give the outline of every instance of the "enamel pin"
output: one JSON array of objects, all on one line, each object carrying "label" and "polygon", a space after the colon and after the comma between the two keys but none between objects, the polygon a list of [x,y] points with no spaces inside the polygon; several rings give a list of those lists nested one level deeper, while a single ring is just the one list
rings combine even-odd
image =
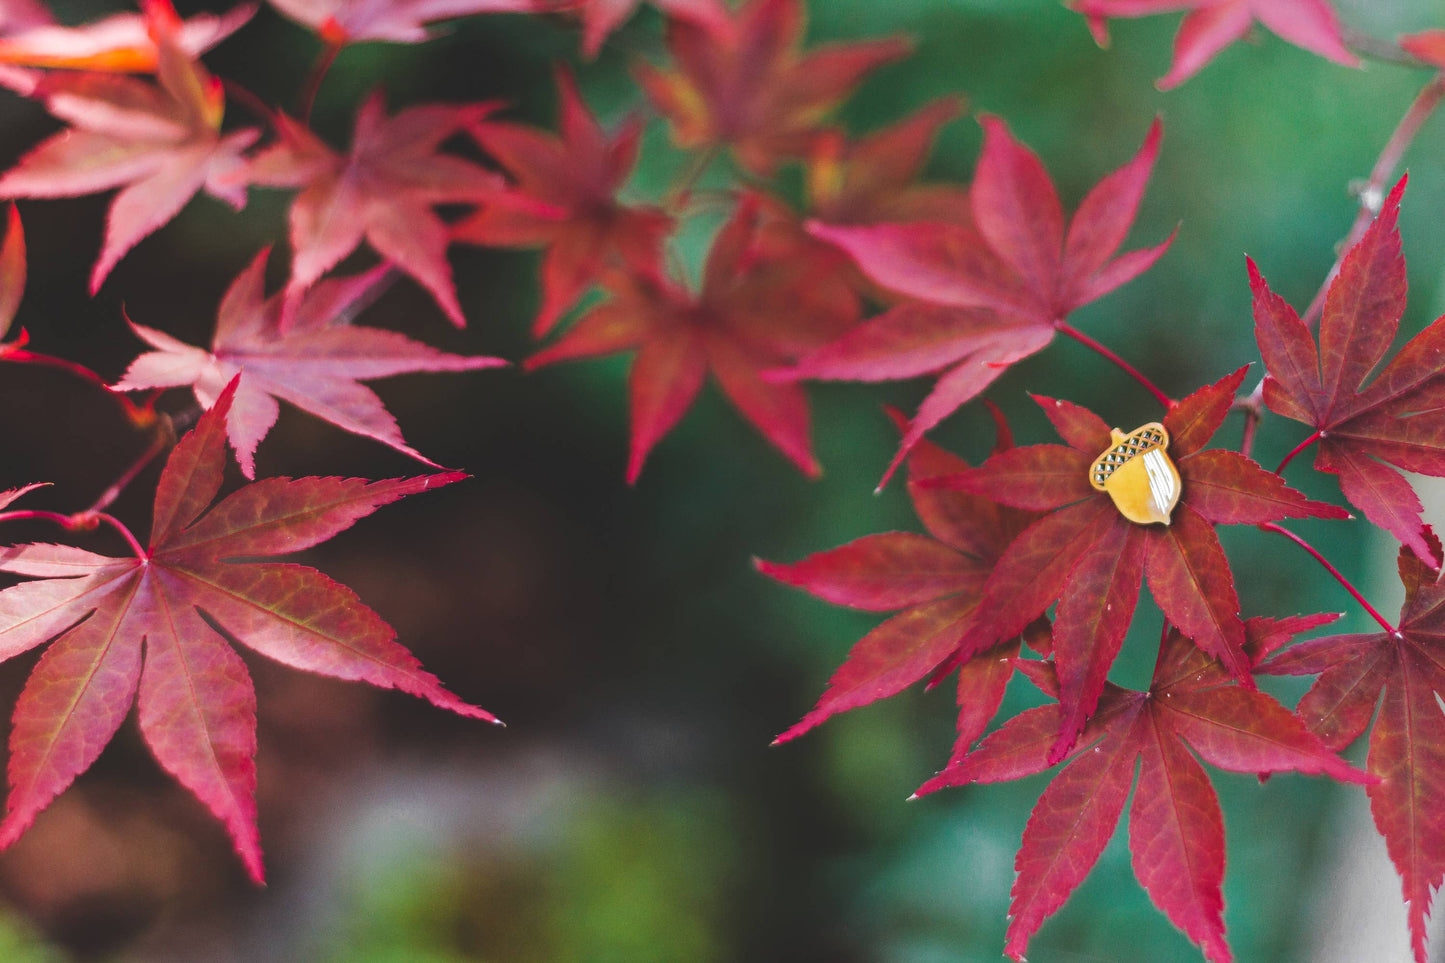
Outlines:
[{"label": "enamel pin", "polygon": [[1089,481],[1095,489],[1107,492],[1123,517],[1138,524],[1170,523],[1171,512],[1179,500],[1182,484],[1177,470],[1167,454],[1169,435],[1161,423],[1148,423],[1127,434],[1116,428],[1111,429],[1112,446],[1096,458],[1089,470]]}]

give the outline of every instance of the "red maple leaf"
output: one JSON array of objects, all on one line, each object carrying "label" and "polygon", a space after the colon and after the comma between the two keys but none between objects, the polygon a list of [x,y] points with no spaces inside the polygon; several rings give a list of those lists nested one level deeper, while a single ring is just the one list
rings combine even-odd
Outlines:
[{"label": "red maple leaf", "polygon": [[[145,16],[133,13],[114,14],[76,28],[57,25],[41,7],[44,18],[8,33],[0,41],[0,63],[39,67],[79,69],[107,72],[153,72],[158,68],[159,52]],[[250,20],[258,8],[255,3],[241,4],[222,14],[202,13],[180,22],[167,0],[143,0],[143,5],[152,16],[160,15],[175,20],[175,38],[177,47],[194,58],[219,43]]]},{"label": "red maple leaf", "polygon": [[1099,298],[1148,269],[1168,247],[1173,237],[1157,246],[1113,256],[1129,231],[1157,154],[1162,129],[1156,120],[1138,153],[1130,162],[1104,179],[1085,197],[1066,229],[1061,204],[1043,165],[1028,148],[1014,140],[1002,120],[984,116],[985,143],[971,190],[972,220],[852,226],[811,222],[810,232],[845,249],[870,279],[913,300],[878,316],[841,339],[801,359],[786,375],[792,378],[881,381],[942,372],[932,393],[922,404],[883,480],[926,432],[993,382],[1008,366],[1045,348],[1072,310]]},{"label": "red maple leaf", "polygon": [[[1436,692],[1445,692],[1445,587],[1437,572],[1403,547],[1397,564],[1406,595],[1397,630],[1383,633],[1333,636],[1300,643],[1271,658],[1256,670],[1265,673],[1320,676],[1296,708],[1297,715],[1333,750],[1344,749],[1372,725],[1366,769],[1381,780],[1367,789],[1375,824],[1384,837],[1389,855],[1401,877],[1416,963],[1426,963],[1427,923],[1433,894],[1445,877],[1445,736],[1445,722]],[[1435,555],[1440,553],[1439,542],[1427,532]]]},{"label": "red maple leaf", "polygon": [[105,74],[50,74],[38,77],[17,71],[0,75],[0,81],[45,103],[49,111],[73,126],[41,143],[0,179],[0,197],[70,197],[122,187],[109,208],[104,244],[91,276],[91,293],[96,292],[115,263],[140,240],[172,218],[200,189],[239,208],[245,203],[245,187],[232,179],[243,151],[259,136],[254,128],[221,134],[224,100],[221,84],[179,46],[179,25],[158,6],[150,6],[148,22],[158,51],[158,85],[138,78]]},{"label": "red maple leaf", "polygon": [[1259,524],[1287,517],[1345,518],[1347,514],[1336,506],[1311,501],[1238,452],[1203,447],[1225,419],[1247,367],[1181,400],[1162,419],[1169,441],[1167,450],[1181,481],[1179,500],[1167,524],[1139,524],[1124,517],[1109,493],[1091,486],[1092,464],[1121,445],[1103,421],[1085,409],[1056,399],[1036,399],[1067,444],[1021,447],[993,456],[980,467],[934,482],[990,498],[1001,504],[1047,513],[1013,541],[989,577],[975,624],[961,644],[962,655],[1015,635],[1057,601],[1052,642],[1060,678],[1061,724],[1052,754],[1057,758],[1070,748],[1092,713],[1133,616],[1141,582],[1146,580],[1166,619],[1248,685],[1250,665],[1233,577],[1214,527],[1219,524]]},{"label": "red maple leaf", "polygon": [[[1269,289],[1253,262],[1249,262],[1257,338],[1268,373],[1263,396],[1270,410],[1316,428],[1306,443],[1319,441],[1314,468],[1338,475],[1343,495],[1372,522],[1387,530],[1425,560],[1439,565],[1438,545],[1432,550],[1423,533],[1422,506],[1408,480],[1384,462],[1412,471],[1445,477],[1445,373],[1438,360],[1445,347],[1445,319],[1438,319],[1404,346],[1387,365],[1382,362],[1396,335],[1406,301],[1406,270],[1397,223],[1399,203],[1406,183],[1403,177],[1386,200],[1377,218],[1343,260],[1339,273],[1327,291],[1317,342],[1292,308]],[[1379,369],[1367,386],[1364,378]]]},{"label": "red maple leaf", "polygon": [[1157,82],[1159,89],[1170,89],[1184,82],[1229,45],[1246,37],[1256,20],[1289,43],[1346,66],[1358,66],[1359,61],[1345,45],[1337,15],[1327,0],[1072,0],[1071,6],[1091,19],[1091,26],[1100,45],[1107,44],[1106,18],[1140,17],[1188,9],[1175,38],[1173,61],[1168,74]]},{"label": "red maple leaf", "polygon": [[730,402],[779,450],[809,476],[820,471],[812,452],[807,400],[800,386],[767,382],[759,372],[776,367],[837,336],[858,319],[858,299],[826,251],[806,242],[778,206],[749,194],[718,235],[709,254],[700,290],[695,294],[670,279],[654,274],[615,275],[608,283],[613,298],[580,319],[559,340],[527,361],[528,370],[554,362],[602,356],[636,348],[629,378],[632,430],[627,479],[635,483],[650,450],[679,422],[711,373]]},{"label": "red maple leaf", "polygon": [[276,421],[280,398],[345,430],[378,440],[431,466],[436,464],[408,446],[382,400],[358,382],[412,372],[461,371],[506,365],[504,359],[451,355],[392,331],[351,325],[350,319],[387,279],[391,270],[386,264],[359,276],[323,280],[288,305],[283,294],[264,297],[264,273],[269,249],[263,250],[233,282],[219,306],[215,336],[209,351],[179,341],[160,331],[132,323],[132,330],[155,350],[142,354],[131,365],[115,388],[129,390],[191,386],[199,403],[209,409],[232,379],[238,379],[235,397],[227,416],[227,434],[244,475],[255,478],[254,451]]},{"label": "red maple leaf", "polygon": [[972,224],[971,200],[967,188],[958,185],[917,183],[940,128],[962,114],[962,98],[946,97],[933,102],[903,120],[853,141],[839,131],[831,130],[818,137],[807,160],[806,179],[809,212],[816,220],[831,224],[871,224],[883,222],[950,221]]},{"label": "red maple leaf", "polygon": [[800,0],[748,0],[733,16],[727,31],[682,19],[671,19],[667,31],[667,46],[678,68],[667,72],[641,62],[636,66],[636,78],[659,111],[670,120],[674,142],[685,150],[729,145],[740,164],[751,173],[768,175],[780,160],[806,157],[828,112],[847,97],[872,69],[906,55],[910,46],[901,39],[832,45],[800,53],[806,13]]},{"label": "red maple leaf", "polygon": [[543,336],[611,264],[648,270],[659,260],[661,245],[673,222],[656,208],[634,208],[619,203],[615,196],[635,164],[643,124],[637,119],[628,120],[614,136],[608,136],[584,104],[570,71],[558,70],[560,136],[517,124],[485,122],[472,125],[471,132],[486,152],[514,178],[516,188],[498,196],[453,227],[453,238],[461,242],[498,246],[547,246],[541,270],[542,302],[533,325],[534,335]]},{"label": "red maple leaf", "polygon": [[[1142,693],[1106,684],[1095,715],[1069,757],[1073,760],[1048,784],[1029,818],[1017,856],[1005,954],[1022,961],[1029,939],[1090,872],[1115,829],[1138,773],[1130,815],[1129,842],[1135,875],[1157,907],[1216,963],[1231,961],[1222,918],[1225,844],[1221,811],[1209,778],[1194,755],[1223,770],[1255,774],[1289,771],[1328,775],[1347,782],[1368,783],[1372,778],[1341,761],[1287,709],[1262,692],[1241,687],[1219,662],[1203,654],[1174,629],[1163,640],[1150,688]],[[1069,711],[1061,705],[1045,705],[1019,714],[919,790],[920,794],[948,786],[1014,780],[1044,771],[1058,760],[1051,746]],[[1279,620],[1251,619],[1246,627],[1252,649],[1267,637],[1287,637],[1333,618],[1326,616]],[[1046,692],[1057,697],[1060,689],[1051,664],[1024,661],[1018,664]]]},{"label": "red maple leaf", "polygon": [[495,109],[495,104],[449,105],[437,104],[409,107],[388,119],[380,92],[368,96],[359,111],[349,154],[337,154],[306,127],[282,114],[276,119],[281,140],[252,156],[244,174],[249,183],[301,189],[292,203],[289,220],[293,260],[291,291],[307,288],[366,239],[382,255],[423,285],[457,326],[465,326],[446,253],[451,231],[432,208],[441,203],[476,203],[495,196],[504,185],[500,176],[460,157],[439,152],[442,143]]},{"label": "red maple leaf", "polygon": [[551,9],[556,0],[269,0],[275,8],[294,21],[313,30],[328,44],[334,47],[365,41],[383,41],[399,43],[422,43],[434,35],[426,26],[435,21],[486,13],[536,13]]},{"label": "red maple leaf", "polygon": [[0,848],[14,842],[56,795],[92,764],[136,701],[141,732],[159,762],[223,822],[247,870],[258,883],[263,877],[255,807],[255,695],[248,671],[226,640],[232,639],[293,668],[405,691],[462,715],[495,722],[494,716],[453,696],[395,640],[392,628],[347,589],[306,566],[272,561],[231,562],[290,553],[324,542],[386,503],[466,477],[459,472],[379,481],[334,478],[268,479],[242,487],[206,512],[222,485],[225,462],[225,418],[236,387],[233,383],[174,449],[160,477],[149,547],[135,546],[135,557],[113,558],[62,545],[31,544],[9,547],[0,558],[0,570],[36,578],[0,592],[0,658],[13,657],[54,639],[33,670],[17,704],[11,730],[7,811],[0,828]]},{"label": "red maple leaf", "polygon": [[[595,58],[609,35],[631,17],[643,0],[571,0],[570,4],[579,14],[583,22],[583,37],[582,50],[585,58]],[[671,18],[696,24],[718,36],[726,36],[731,27],[730,15],[722,0],[651,0],[652,4]]]},{"label": "red maple leaf", "polygon": [[[899,611],[862,638],[834,674],[816,707],[775,740],[775,744],[796,738],[834,715],[896,694],[947,663],[971,624],[989,572],[1010,543],[1036,516],[1031,513],[1003,507],[979,496],[918,485],[921,480],[960,473],[969,467],[965,461],[926,441],[909,455],[910,493],[915,511],[930,535],[896,532],[868,536],[789,565],[758,560],[755,565],[765,574],[831,602],[868,611]],[[965,750],[975,742],[999,708],[1019,647],[1018,638],[980,653],[960,666],[958,742]]]}]

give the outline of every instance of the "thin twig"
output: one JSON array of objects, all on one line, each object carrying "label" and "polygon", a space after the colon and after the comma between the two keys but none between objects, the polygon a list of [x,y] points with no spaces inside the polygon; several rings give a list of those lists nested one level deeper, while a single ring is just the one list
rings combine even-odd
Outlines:
[{"label": "thin twig", "polygon": [[[1349,251],[1360,239],[1377,213],[1384,196],[1385,187],[1406,151],[1423,125],[1445,96],[1445,73],[1438,73],[1420,90],[1399,122],[1379,154],[1367,180],[1356,189],[1359,205],[1355,220],[1346,236],[1339,245],[1336,259],[1302,316],[1304,323],[1310,327],[1320,317],[1328,291]],[[1258,422],[1263,416],[1264,407],[1262,403],[1264,381],[1262,377],[1249,394],[1235,403],[1235,407],[1245,412],[1246,421],[1241,449],[1242,454],[1249,455]]]},{"label": "thin twig", "polygon": [[1339,246],[1340,253],[1301,319],[1311,327],[1320,315],[1329,287],[1339,272],[1344,258],[1363,235],[1378,211],[1385,194],[1385,188],[1405,152],[1445,94],[1445,72],[1432,78],[1416,96],[1381,151],[1366,181],[1358,187],[1359,209],[1349,232]]},{"label": "thin twig", "polygon": [[1282,535],[1301,547],[1332,575],[1375,620],[1379,624],[1391,635],[1398,635],[1398,629],[1387,620],[1369,603],[1355,586],[1331,563],[1318,551],[1300,536],[1274,523],[1262,523],[1258,527],[1262,530]]}]

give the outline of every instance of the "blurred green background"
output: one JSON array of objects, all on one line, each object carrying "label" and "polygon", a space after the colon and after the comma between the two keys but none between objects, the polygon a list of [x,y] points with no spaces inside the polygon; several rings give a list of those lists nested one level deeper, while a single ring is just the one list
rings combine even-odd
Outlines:
[{"label": "blurred green background", "polygon": [[[626,445],[625,359],[547,369],[394,379],[377,385],[415,447],[475,480],[389,508],[306,557],[365,598],[449,687],[508,720],[503,732],[452,718],[403,696],[300,675],[250,656],[260,703],[260,820],[271,885],[250,888],[219,827],[154,765],[132,725],[0,862],[0,959],[497,963],[774,960],[936,963],[999,959],[1018,837],[1045,779],[945,792],[909,805],[904,798],[946,760],[953,736],[950,691],[916,692],[841,717],[785,748],[767,743],[811,707],[832,670],[876,618],[837,609],[757,576],[751,558],[790,560],[873,531],[918,528],[901,485],[871,494],[896,440],[880,405],[916,406],[927,385],[821,386],[812,391],[822,481],[803,480],[710,390],[657,451],[635,489],[622,484]],[[1243,254],[1254,256],[1276,290],[1303,308],[1354,216],[1349,182],[1364,176],[1426,74],[1392,65],[1342,69],[1266,35],[1231,48],[1178,91],[1158,93],[1178,17],[1116,22],[1112,49],[1097,49],[1079,17],[1052,0],[830,0],[810,4],[815,41],[907,33],[917,53],[873,76],[841,115],[854,133],[874,129],[947,92],[1000,116],[1044,158],[1070,208],[1097,179],[1133,154],[1154,115],[1164,118],[1164,149],[1129,246],[1181,233],[1156,269],[1073,317],[1177,396],[1255,360]],[[222,289],[264,243],[281,243],[288,193],[257,190],[240,216],[204,198],[126,257],[97,298],[84,295],[108,197],[22,204],[33,267],[21,318],[38,349],[74,358],[113,378],[139,350],[121,315],[205,344]],[[1225,921],[1240,961],[1313,961],[1358,791],[1290,775],[1268,781],[1217,772],[1229,844]],[[343,52],[320,93],[315,124],[341,145],[362,95],[380,85],[392,104],[503,97],[521,119],[551,123],[553,63],[575,60],[576,34],[566,21],[497,16],[463,21],[426,46],[361,45]],[[51,371],[5,368],[2,484],[51,479],[46,505],[66,512],[89,503],[143,446],[100,394]],[[536,295],[534,254],[460,249],[452,257],[470,328],[458,333],[411,282],[398,283],[365,318],[452,350],[525,358]],[[1199,956],[1134,883],[1121,830],[1089,879],[1031,943],[1032,960],[1194,960]],[[1025,443],[1050,439],[1027,391],[1074,399],[1127,429],[1158,414],[1139,387],[1071,341],[1015,367],[991,391]],[[1429,123],[1406,157],[1412,177],[1401,220],[1412,285],[1406,335],[1445,310],[1445,122]],[[1283,540],[1226,532],[1246,615],[1345,610],[1350,602],[1327,576]],[[288,409],[260,451],[260,474],[399,475],[417,470],[401,456]],[[293,105],[319,43],[266,8],[206,63],[274,104]],[[660,18],[647,10],[579,73],[589,102],[611,122],[641,105],[627,66],[635,56],[662,61]],[[1359,522],[1297,525],[1389,614],[1400,600],[1386,539]],[[1438,0],[1378,4],[1341,2],[1351,26],[1379,37],[1445,23]],[[965,117],[944,131],[929,176],[966,182],[981,142],[977,124]],[[7,164],[56,126],[40,108],[8,96],[0,104]],[[1148,681],[1159,616],[1146,602],[1112,678],[1135,687]],[[654,122],[631,196],[659,196],[683,164]],[[987,417],[971,408],[946,421],[937,439],[976,461],[993,440]],[[1267,419],[1255,454],[1271,466],[1305,431]],[[115,507],[135,527],[147,525],[154,467]],[[0,667],[0,704],[11,706],[34,656]],[[1338,500],[1338,488],[1299,461],[1289,479],[1313,495]],[[700,260],[712,221],[684,235],[683,258]],[[64,3],[56,15],[76,24],[113,8]],[[1005,711],[1034,703],[1038,695],[1016,679]],[[1373,623],[1351,610],[1340,631],[1368,631]],[[1303,686],[1285,681],[1273,690],[1292,704]],[[54,539],[54,530],[15,531],[14,539]],[[1237,444],[1237,418],[1217,440]]]}]

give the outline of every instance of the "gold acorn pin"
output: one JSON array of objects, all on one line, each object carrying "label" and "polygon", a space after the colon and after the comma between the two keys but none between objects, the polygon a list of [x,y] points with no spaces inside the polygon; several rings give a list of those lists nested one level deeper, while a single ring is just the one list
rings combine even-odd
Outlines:
[{"label": "gold acorn pin", "polygon": [[1148,423],[1127,434],[1116,428],[1111,429],[1111,447],[1094,460],[1089,470],[1089,481],[1094,488],[1109,494],[1116,507],[1125,518],[1138,524],[1170,523],[1171,513],[1180,498],[1182,484],[1177,469],[1166,453],[1170,437],[1161,423]]}]

